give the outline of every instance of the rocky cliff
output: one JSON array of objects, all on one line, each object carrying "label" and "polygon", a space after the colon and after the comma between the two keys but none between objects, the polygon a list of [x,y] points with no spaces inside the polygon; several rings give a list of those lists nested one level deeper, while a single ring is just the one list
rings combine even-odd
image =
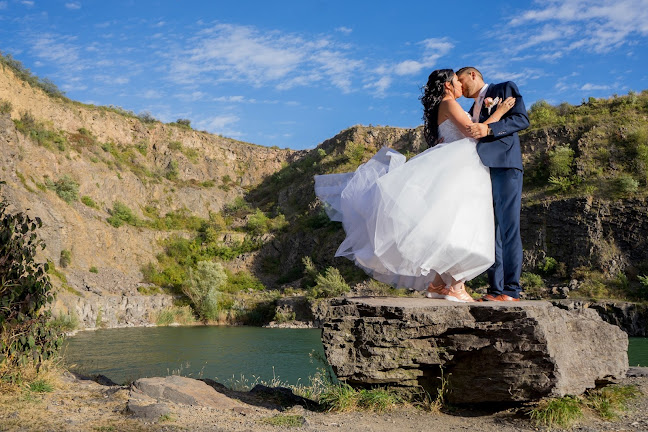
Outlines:
[{"label": "rocky cliff", "polygon": [[[16,209],[25,211],[44,220],[40,234],[48,246],[41,257],[52,262],[58,271],[52,279],[61,292],[71,296],[70,305],[89,295],[136,295],[142,278],[140,269],[160,252],[160,240],[176,234],[183,235],[182,229],[156,229],[149,226],[113,226],[106,221],[114,212],[116,202],[124,203],[140,221],[175,214],[207,218],[268,176],[299,156],[300,152],[262,147],[198,131],[179,125],[145,121],[116,109],[86,105],[50,96],[16,77],[10,68],[0,65],[0,99],[9,103],[9,111],[0,114],[0,180],[6,182],[1,191],[3,197]],[[67,201],[56,193],[57,185],[77,187],[75,198]],[[88,306],[96,310],[93,299]]]},{"label": "rocky cliff", "polygon": [[[135,296],[142,287],[142,266],[156,261],[163,248],[160,241],[172,237],[185,237],[200,247],[200,221],[226,217],[228,228],[218,233],[219,241],[233,243],[247,234],[242,229],[256,210],[285,219],[284,227],[256,235],[257,249],[234,254],[227,265],[232,271],[249,270],[269,288],[306,288],[302,258],[310,255],[319,271],[335,265],[352,286],[367,277],[346,260],[333,255],[344,235],[340,224],[329,222],[313,191],[313,175],[353,170],[385,145],[412,156],[426,148],[421,129],[353,126],[307,152],[267,148],[197,131],[181,124],[164,124],[112,107],[97,107],[50,96],[16,77],[10,67],[0,67],[0,100],[7,102],[0,117],[0,179],[6,182],[0,193],[16,208],[41,217],[45,225],[41,233],[48,246],[43,257],[54,264],[53,280],[60,290],[62,311],[73,307],[87,312],[83,322],[94,321],[99,296],[117,296],[106,304],[121,304],[121,296]],[[557,285],[570,285],[570,280],[588,278],[587,271],[599,272],[605,283],[621,275],[621,296],[640,297],[638,277],[648,273],[648,222],[642,146],[648,146],[638,128],[647,126],[648,95],[639,97],[592,103],[572,108],[571,126],[549,124],[521,134],[525,173],[522,219],[522,234],[525,251],[525,271],[537,273],[548,256],[557,262],[561,271],[546,275]],[[216,215],[224,206],[245,197],[247,212]],[[635,124],[630,128],[613,119],[619,109],[631,110]],[[131,223],[110,223],[110,218],[125,212]],[[563,174],[552,187],[550,174],[556,169]],[[592,114],[603,108],[605,117]],[[76,187],[72,200],[66,193]],[[177,262],[176,267],[196,265]],[[569,295],[593,295],[591,291]],[[192,217],[201,219],[191,226]],[[168,271],[160,264],[159,272]]]}]

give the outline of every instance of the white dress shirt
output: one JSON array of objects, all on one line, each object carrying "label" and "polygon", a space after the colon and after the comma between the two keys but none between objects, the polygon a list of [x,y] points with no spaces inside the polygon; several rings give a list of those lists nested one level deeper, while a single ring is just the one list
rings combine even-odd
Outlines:
[{"label": "white dress shirt", "polygon": [[485,84],[480,91],[475,103],[472,115],[472,119],[473,123],[478,123],[479,121],[479,117],[482,107],[486,92],[488,85],[489,84]]}]

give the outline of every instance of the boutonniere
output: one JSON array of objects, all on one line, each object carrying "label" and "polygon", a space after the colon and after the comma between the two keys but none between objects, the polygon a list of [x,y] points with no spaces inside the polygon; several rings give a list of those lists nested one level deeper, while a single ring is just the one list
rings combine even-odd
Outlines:
[{"label": "boutonniere", "polygon": [[491,109],[497,105],[501,100],[498,96],[494,99],[490,97],[486,97],[484,100],[484,106],[488,109],[488,113],[490,116],[491,110]]}]

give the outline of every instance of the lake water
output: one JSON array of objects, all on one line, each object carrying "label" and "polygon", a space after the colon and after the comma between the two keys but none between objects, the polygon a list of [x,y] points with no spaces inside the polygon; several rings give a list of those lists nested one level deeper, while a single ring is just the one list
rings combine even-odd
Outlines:
[{"label": "lake water", "polygon": [[74,370],[87,374],[102,374],[119,384],[142,377],[165,376],[173,373],[196,378],[210,378],[225,384],[231,379],[240,380],[242,376],[250,382],[256,377],[268,382],[275,377],[289,384],[308,384],[308,378],[316,373],[318,368],[323,367],[322,363],[312,359],[310,353],[315,352],[323,357],[324,353],[320,337],[321,329],[277,329],[249,327],[193,326],[189,327],[164,327],[109,329],[93,331],[83,331],[68,339],[64,351],[65,362]]},{"label": "lake water", "polygon": [[641,366],[648,367],[648,338],[631,337],[629,340],[629,347],[628,351],[629,363],[630,366]]},{"label": "lake water", "polygon": [[[64,357],[68,365],[77,365],[71,368],[87,374],[103,374],[119,384],[142,377],[165,376],[173,373],[198,378],[210,378],[226,384],[232,379],[240,381],[242,375],[249,383],[256,377],[267,382],[277,377],[283,382],[291,384],[304,383],[322,367],[321,363],[311,358],[310,354],[314,352],[323,357],[323,349],[319,329],[272,329],[253,327],[196,326],[192,327],[162,327],[111,329],[81,332],[67,339]],[[630,338],[629,361],[630,366],[648,366],[648,338]]]}]

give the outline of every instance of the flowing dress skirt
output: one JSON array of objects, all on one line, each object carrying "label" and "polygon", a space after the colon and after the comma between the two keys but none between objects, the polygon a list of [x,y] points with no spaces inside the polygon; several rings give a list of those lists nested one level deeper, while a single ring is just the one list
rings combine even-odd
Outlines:
[{"label": "flowing dress skirt", "polygon": [[341,221],[347,236],[335,254],[350,259],[372,277],[393,286],[424,290],[438,273],[448,284],[451,277],[457,280],[470,280],[488,269],[494,261],[494,220],[489,169],[483,165],[476,151],[474,139],[460,140],[435,146],[405,162],[405,156],[389,148],[383,148],[372,158],[352,173],[315,176],[315,193],[324,202],[327,213],[332,220]]}]

